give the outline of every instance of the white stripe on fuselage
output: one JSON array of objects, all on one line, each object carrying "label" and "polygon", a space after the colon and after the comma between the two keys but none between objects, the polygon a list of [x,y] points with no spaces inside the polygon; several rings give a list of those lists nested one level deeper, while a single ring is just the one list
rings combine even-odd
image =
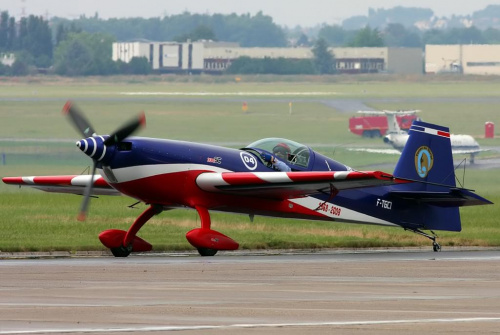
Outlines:
[{"label": "white stripe on fuselage", "polygon": [[[230,170],[203,164],[188,164],[167,164],[145,165],[134,166],[122,168],[112,169],[113,173],[119,183],[126,182],[158,175],[199,170],[202,171],[210,171],[219,173],[226,172],[231,172]],[[106,178],[105,173],[100,174],[109,182]]]},{"label": "white stripe on fuselage", "polygon": [[[329,207],[327,211],[318,209],[318,212],[326,216],[334,219],[340,221],[355,223],[367,223],[386,226],[397,226],[397,225],[388,221],[382,220],[372,216],[364,214],[360,212],[355,211],[348,208],[336,205],[329,202],[325,202]],[[312,210],[316,210],[320,205],[320,204],[324,202],[317,198],[308,196],[308,197],[289,199],[289,201],[307,208]],[[339,210],[332,210],[332,207],[335,207]]]}]

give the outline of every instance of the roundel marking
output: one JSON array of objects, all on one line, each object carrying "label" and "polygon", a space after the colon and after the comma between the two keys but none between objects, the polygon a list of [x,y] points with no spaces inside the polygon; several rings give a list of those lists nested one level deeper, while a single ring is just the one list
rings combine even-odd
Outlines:
[{"label": "roundel marking", "polygon": [[422,178],[426,178],[432,167],[434,158],[433,159],[433,154],[430,148],[426,146],[422,146],[417,149],[417,150],[415,154],[415,166],[417,174]]},{"label": "roundel marking", "polygon": [[257,167],[257,159],[252,155],[246,152],[240,152],[240,156],[243,162],[247,169],[251,170],[255,170]]}]

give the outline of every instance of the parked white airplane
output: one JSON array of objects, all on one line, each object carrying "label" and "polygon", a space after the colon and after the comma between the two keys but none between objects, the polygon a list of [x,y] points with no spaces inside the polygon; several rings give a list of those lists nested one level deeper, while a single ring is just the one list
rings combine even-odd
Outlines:
[{"label": "parked white airplane", "polygon": [[[383,111],[381,112],[372,112],[375,113],[382,113],[386,115],[388,120],[388,131],[386,135],[383,139],[384,143],[391,144],[397,151],[402,151],[408,139],[408,133],[400,129],[395,116],[400,113],[410,114],[419,112],[417,111],[402,111],[398,112],[392,111]],[[470,155],[470,161],[472,165],[474,162],[475,155],[482,151],[476,140],[471,135],[457,135],[451,134],[450,138],[452,150],[452,154],[463,154]]]}]

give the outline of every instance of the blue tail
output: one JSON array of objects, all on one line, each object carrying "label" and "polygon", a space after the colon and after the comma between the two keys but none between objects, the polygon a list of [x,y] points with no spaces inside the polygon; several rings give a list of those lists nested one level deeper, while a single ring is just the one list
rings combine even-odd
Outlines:
[{"label": "blue tail", "polygon": [[422,190],[431,191],[435,189],[434,184],[446,185],[452,187],[456,187],[449,129],[448,128],[419,121],[414,121],[409,131],[409,138],[402,152],[401,157],[396,166],[393,174],[396,177],[428,183],[422,185]]},{"label": "blue tail", "polygon": [[410,228],[437,230],[460,231],[461,227],[459,208],[461,206],[490,204],[490,202],[468,190],[456,187],[449,129],[445,127],[419,121],[414,121],[409,132],[409,137],[393,173],[394,177],[410,180],[415,182],[400,185],[390,192],[392,196],[404,201],[407,215],[401,225]]}]

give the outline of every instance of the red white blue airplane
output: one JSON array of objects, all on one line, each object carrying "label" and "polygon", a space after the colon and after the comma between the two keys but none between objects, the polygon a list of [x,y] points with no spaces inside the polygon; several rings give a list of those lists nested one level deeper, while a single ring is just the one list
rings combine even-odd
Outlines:
[{"label": "red white blue airplane", "polygon": [[[144,113],[110,135],[98,136],[88,121],[72,103],[68,102],[63,109],[84,138],[77,142],[77,147],[94,161],[91,175],[68,176],[8,177],[1,179],[7,184],[31,186],[45,191],[84,194],[79,219],[85,219],[90,195],[124,194],[149,205],[127,231],[112,229],[101,232],[99,239],[117,257],[126,257],[132,252],[151,251],[152,245],[137,236],[138,231],[152,217],[165,210],[180,208],[194,208],[200,216],[201,226],[188,232],[186,238],[203,256],[213,256],[220,250],[233,250],[238,248],[238,242],[211,228],[210,210],[246,214],[252,219],[254,215],[301,219],[332,221],[399,227],[425,236],[432,240],[434,252],[441,250],[433,230],[461,231],[460,206],[492,204],[491,202],[477,195],[473,191],[456,186],[448,128],[418,121],[414,122],[409,132],[409,139],[392,174],[376,171],[356,171],[299,143],[285,139],[271,138],[255,142],[242,149],[233,149],[199,143],[128,136],[145,123]],[[278,161],[280,156],[287,172],[277,171],[271,161]],[[279,156],[278,150],[287,154]]]}]

